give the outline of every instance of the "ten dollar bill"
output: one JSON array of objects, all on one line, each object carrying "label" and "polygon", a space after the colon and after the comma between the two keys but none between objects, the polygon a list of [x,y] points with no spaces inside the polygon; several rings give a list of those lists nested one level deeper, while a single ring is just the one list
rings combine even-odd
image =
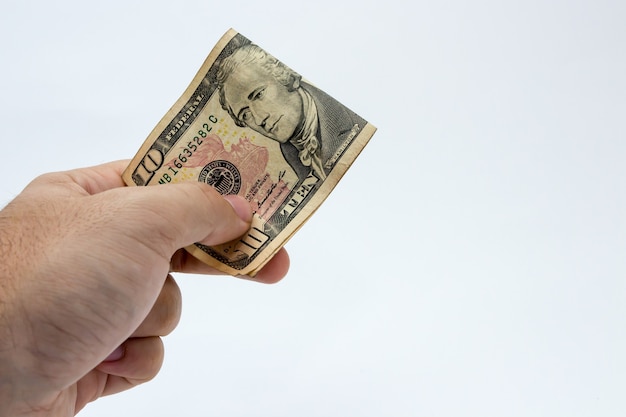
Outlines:
[{"label": "ten dollar bill", "polygon": [[326,198],[370,139],[376,129],[365,120],[302,78],[292,70],[241,35],[231,29],[217,43],[184,93],[152,131],[123,174],[123,179],[128,185],[141,186],[175,183],[182,181],[200,181],[211,185],[222,194],[238,194],[249,202],[254,212],[252,227],[244,236],[226,244],[210,247],[197,243],[186,248],[194,256],[217,269],[232,275],[254,275],[308,219]]}]

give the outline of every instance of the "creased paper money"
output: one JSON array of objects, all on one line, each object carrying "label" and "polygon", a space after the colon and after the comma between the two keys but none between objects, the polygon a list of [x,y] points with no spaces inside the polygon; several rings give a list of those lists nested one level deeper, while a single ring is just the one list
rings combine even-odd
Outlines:
[{"label": "creased paper money", "polygon": [[191,254],[215,268],[232,275],[254,275],[308,219],[326,198],[375,132],[375,128],[365,120],[313,85],[237,32],[231,29],[218,42],[184,93],[152,131],[124,173],[123,178],[128,185],[141,186],[175,183],[182,181],[200,181],[211,185],[222,194],[236,194],[246,198],[255,212],[251,229],[239,239],[222,245],[209,247],[198,243],[186,248]]}]

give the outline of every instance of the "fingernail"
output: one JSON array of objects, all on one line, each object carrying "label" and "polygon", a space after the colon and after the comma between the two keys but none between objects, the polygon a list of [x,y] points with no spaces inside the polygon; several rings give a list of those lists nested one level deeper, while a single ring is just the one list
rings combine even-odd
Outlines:
[{"label": "fingernail", "polygon": [[125,349],[123,345],[121,345],[113,351],[103,362],[110,362],[117,361],[123,358],[125,354]]},{"label": "fingernail", "polygon": [[237,215],[244,221],[249,222],[252,216],[252,211],[250,205],[244,198],[237,195],[227,195],[223,197],[233,208]]}]

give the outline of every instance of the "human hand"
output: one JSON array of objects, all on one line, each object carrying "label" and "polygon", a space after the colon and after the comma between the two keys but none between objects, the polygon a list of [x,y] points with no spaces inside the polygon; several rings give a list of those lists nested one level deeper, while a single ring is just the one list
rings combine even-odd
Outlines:
[{"label": "human hand", "polygon": [[[163,346],[160,337],[170,332],[178,323],[181,306],[180,292],[169,271],[213,274],[218,272],[190,256],[182,248],[195,242],[211,245],[223,243],[242,235],[249,227],[252,213],[248,204],[239,197],[223,197],[210,187],[200,183],[163,185],[170,188],[166,192],[160,187],[124,187],[120,174],[128,162],[120,161],[95,167],[43,175],[35,180],[0,213],[0,374],[0,416],[37,415],[71,416],[98,397],[122,391],[153,378],[160,368],[163,358]],[[270,283],[280,280],[288,270],[289,260],[285,251],[281,249],[253,280]]]}]

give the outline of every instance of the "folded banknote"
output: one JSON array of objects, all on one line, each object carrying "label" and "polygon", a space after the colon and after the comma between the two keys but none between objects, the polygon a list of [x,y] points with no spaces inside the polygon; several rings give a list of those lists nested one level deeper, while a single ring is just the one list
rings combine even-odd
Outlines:
[{"label": "folded banknote", "polygon": [[159,185],[187,181],[200,181],[212,186],[223,195],[234,194],[245,197],[255,213],[250,230],[239,239],[217,246],[208,246],[197,243],[186,248],[192,255],[217,269],[229,274],[254,276],[309,218],[327,197],[376,131],[375,127],[242,35],[231,29],[217,43],[184,93],[151,132],[123,174],[124,181],[131,186]]}]

